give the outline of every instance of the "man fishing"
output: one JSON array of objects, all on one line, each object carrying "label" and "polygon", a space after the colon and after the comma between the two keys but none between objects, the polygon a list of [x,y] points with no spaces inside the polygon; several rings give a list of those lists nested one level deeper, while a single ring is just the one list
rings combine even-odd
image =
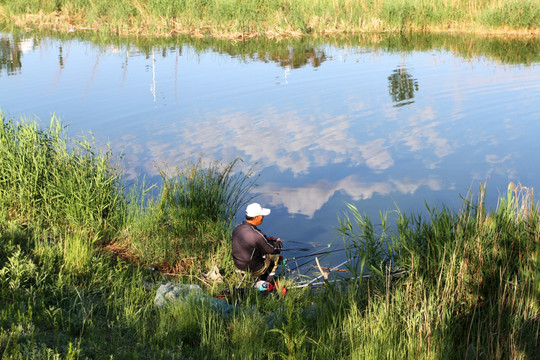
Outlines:
[{"label": "man fishing", "polygon": [[234,228],[232,236],[232,255],[235,266],[241,270],[250,272],[261,280],[270,282],[274,282],[275,275],[278,265],[281,250],[283,246],[281,239],[267,236],[256,227],[262,223],[264,217],[270,214],[271,209],[262,208],[260,204],[256,203],[252,203],[247,206],[246,211],[246,220]]}]

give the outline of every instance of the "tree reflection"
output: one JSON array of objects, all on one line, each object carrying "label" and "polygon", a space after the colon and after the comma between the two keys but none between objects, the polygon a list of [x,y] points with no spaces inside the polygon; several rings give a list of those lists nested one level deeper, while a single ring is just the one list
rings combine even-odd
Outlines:
[{"label": "tree reflection", "polygon": [[406,105],[413,103],[414,93],[419,90],[418,81],[409,74],[404,66],[394,70],[392,74],[388,77],[389,83],[389,89],[390,95],[395,104],[394,106],[398,107]]},{"label": "tree reflection", "polygon": [[272,53],[267,55],[266,59],[273,62],[279,63],[280,66],[285,67],[289,67],[296,69],[303,67],[308,64],[309,64],[315,68],[319,67],[327,58],[326,55],[322,49],[317,49],[313,47],[303,47],[299,49],[297,48],[293,48],[287,53]]},{"label": "tree reflection", "polygon": [[20,49],[18,48],[16,39],[12,39],[11,37],[7,36],[2,36],[0,33],[0,76],[5,68],[8,75],[12,75],[21,70],[22,64],[21,59],[22,53]]}]

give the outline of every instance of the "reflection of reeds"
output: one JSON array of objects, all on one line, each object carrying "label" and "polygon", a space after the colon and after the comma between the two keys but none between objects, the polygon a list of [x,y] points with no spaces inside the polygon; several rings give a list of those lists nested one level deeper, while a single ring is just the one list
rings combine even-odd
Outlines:
[{"label": "reflection of reeds", "polygon": [[[122,65],[125,73],[128,58],[143,53],[149,57],[154,50],[165,57],[181,52],[183,46],[190,46],[197,54],[212,51],[252,61],[274,62],[280,66],[291,70],[307,66],[317,67],[329,59],[325,51],[326,46],[370,48],[390,53],[398,53],[402,54],[417,51],[445,50],[463,58],[486,57],[505,64],[530,64],[540,61],[540,55],[536,39],[528,37],[504,37],[456,34],[429,34],[425,33],[393,34],[372,33],[329,37],[303,37],[279,41],[275,39],[256,38],[235,43],[225,39],[182,37],[166,38],[120,37],[89,32],[76,34],[78,39],[94,43],[98,52],[107,53],[111,47],[126,49],[126,60]],[[74,39],[72,34],[40,32],[32,34],[36,44],[44,43],[51,38],[69,40]],[[20,34],[13,33],[20,38]]]},{"label": "reflection of reeds", "polygon": [[97,31],[128,35],[145,35],[166,36],[174,34],[188,34],[196,36],[209,36],[231,38],[243,38],[257,36],[294,36],[310,34],[356,33],[370,31],[429,31],[506,32],[510,29],[537,30],[539,26],[540,4],[532,0],[492,1],[485,0],[427,1],[417,0],[379,1],[288,0],[264,1],[253,0],[237,1],[216,0],[210,1],[151,1],[127,0],[111,2],[104,0],[96,0],[89,2],[66,1],[60,2],[32,2],[29,6],[25,0],[14,0],[0,7],[1,17],[22,27],[28,26],[64,30],[71,28],[90,28]]}]

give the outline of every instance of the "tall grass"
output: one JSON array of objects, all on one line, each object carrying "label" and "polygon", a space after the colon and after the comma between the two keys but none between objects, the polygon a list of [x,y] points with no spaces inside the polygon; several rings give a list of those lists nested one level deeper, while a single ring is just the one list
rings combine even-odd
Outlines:
[{"label": "tall grass", "polygon": [[236,166],[242,160],[238,159],[223,167],[217,162],[205,164],[200,157],[197,162],[189,161],[183,169],[178,169],[171,175],[164,171],[160,171],[164,184],[160,205],[164,211],[168,213],[170,217],[178,219],[188,219],[189,221],[206,220],[217,222],[223,221],[232,222],[242,203],[252,188],[251,171],[245,176],[235,174]]},{"label": "tall grass", "polygon": [[229,260],[229,243],[231,227],[234,222],[234,218],[239,209],[249,197],[249,193],[253,187],[255,178],[251,172],[237,172],[240,158],[224,166],[217,162],[206,163],[200,158],[196,161],[188,161],[183,168],[176,168],[171,172],[161,171],[163,183],[156,198],[149,198],[146,206],[141,207],[141,201],[135,202],[137,209],[131,212],[134,216],[128,228],[123,232],[124,236],[119,243],[127,245],[143,262],[152,263],[170,271],[185,272],[201,266],[208,268],[211,263],[226,267],[232,266]]},{"label": "tall grass", "polygon": [[118,173],[110,166],[110,152],[102,152],[94,148],[92,143],[86,139],[78,141],[67,139],[65,131],[59,120],[53,116],[48,130],[41,130],[36,122],[28,121],[15,122],[12,118],[8,120],[0,113],[2,124],[0,134],[0,206],[6,214],[8,220],[15,220],[26,226],[47,229],[57,228],[92,229],[96,233],[114,231],[120,224],[123,214],[123,202]]},{"label": "tall grass", "polygon": [[[224,166],[214,162],[208,167],[200,160],[174,175],[164,177],[164,184],[158,198],[150,198],[146,186],[134,187],[126,194],[119,172],[112,167],[112,155],[108,152],[101,152],[88,140],[75,141],[68,138],[65,127],[54,116],[48,129],[42,129],[35,121],[7,119],[2,115],[2,127],[0,139],[1,198],[0,217],[0,298],[3,305],[0,310],[0,353],[2,358],[100,358],[104,357],[185,358],[199,342],[200,335],[204,346],[213,342],[215,334],[226,329],[211,309],[201,312],[200,304],[185,305],[195,317],[197,327],[193,328],[181,309],[181,326],[168,330],[176,310],[158,313],[153,305],[153,293],[145,292],[143,283],[159,282],[168,278],[146,269],[150,262],[169,261],[173,266],[194,253],[205,258],[194,265],[202,265],[204,260],[216,260],[217,264],[227,263],[224,253],[216,259],[219,250],[227,253],[231,218],[251,185],[248,178],[234,173],[237,162]],[[136,253],[146,243],[157,249],[160,245],[167,258],[152,258],[152,254]],[[167,241],[171,233],[174,240],[190,238],[193,243],[173,244]],[[180,273],[187,270],[178,267],[170,269]],[[123,253],[118,253],[118,244],[124,246]],[[215,350],[200,351],[201,356]],[[176,245],[171,256],[171,245]]]},{"label": "tall grass", "polygon": [[[487,212],[483,204],[485,189],[481,188],[478,200],[467,198],[459,215],[446,210],[429,209],[429,219],[397,213],[395,231],[388,237],[383,223],[380,232],[374,232],[370,221],[363,218],[356,222],[347,217],[342,220],[342,234],[353,239],[358,248],[357,255],[364,258],[379,275],[391,267],[405,269],[409,272],[404,279],[384,283],[374,292],[380,294],[380,302],[374,300],[373,310],[387,321],[391,317],[390,329],[397,325],[396,330],[410,336],[405,345],[408,353],[420,352],[428,358],[451,352],[458,358],[537,358],[540,338],[540,317],[538,259],[540,252],[540,218],[532,190],[510,183],[506,197],[501,197],[497,211]],[[379,263],[369,262],[373,258],[379,259]],[[356,220],[358,211],[352,207]],[[388,249],[384,253],[378,252],[382,248]]]},{"label": "tall grass", "polygon": [[66,265],[74,268],[86,266],[84,259],[91,258],[92,246],[99,242],[116,244],[122,248],[123,253],[146,264],[157,264],[175,272],[185,272],[208,261],[227,266],[229,230],[238,209],[243,203],[254,184],[250,174],[237,173],[238,159],[225,167],[217,162],[206,164],[201,159],[170,175],[163,171],[163,184],[157,197],[150,197],[148,188],[134,186],[129,193],[125,190],[121,172],[112,167],[112,153],[97,150],[92,141],[85,138],[79,141],[69,139],[60,121],[54,115],[47,130],[42,130],[35,121],[6,119],[1,114],[0,145],[0,207],[3,218],[0,222],[0,227],[18,223],[20,227],[40,232],[62,244]]},{"label": "tall grass", "polygon": [[179,33],[200,36],[227,37],[241,38],[256,36],[294,36],[310,34],[355,33],[369,31],[439,31],[444,30],[482,32],[500,31],[507,28],[533,30],[539,27],[540,4],[532,0],[495,1],[481,0],[455,0],[451,1],[431,0],[293,0],[199,0],[195,1],[177,0],[120,0],[112,2],[104,0],[85,1],[77,0],[33,1],[17,0],[2,0],[0,13],[5,22],[17,24],[22,27],[35,26],[66,31],[73,27],[126,35],[148,35],[165,36]]}]

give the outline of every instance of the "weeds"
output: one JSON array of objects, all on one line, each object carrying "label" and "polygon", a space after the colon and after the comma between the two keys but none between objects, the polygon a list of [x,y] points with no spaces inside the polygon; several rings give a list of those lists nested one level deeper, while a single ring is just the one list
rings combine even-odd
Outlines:
[{"label": "weeds", "polygon": [[225,267],[228,262],[223,259],[229,250],[230,227],[239,208],[245,201],[254,185],[254,178],[249,170],[247,174],[235,171],[240,159],[222,167],[218,162],[206,164],[200,159],[196,162],[190,161],[181,169],[177,168],[172,175],[162,171],[163,184],[157,198],[148,200],[147,206],[141,211],[141,201],[136,194],[133,203],[138,209],[134,212],[138,214],[134,219],[124,233],[125,238],[120,242],[129,246],[142,262],[156,264],[169,272],[188,273],[195,268],[209,268],[213,262]]}]

